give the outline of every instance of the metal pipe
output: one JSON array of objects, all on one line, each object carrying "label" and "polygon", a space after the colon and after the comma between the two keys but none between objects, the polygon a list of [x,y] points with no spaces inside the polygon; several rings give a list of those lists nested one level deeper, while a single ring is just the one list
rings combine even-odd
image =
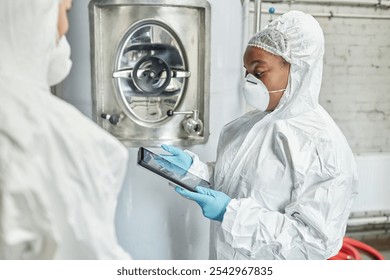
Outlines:
[{"label": "metal pipe", "polygon": [[388,238],[390,232],[387,230],[373,230],[355,231],[355,232],[347,230],[347,235],[352,238],[363,240],[365,239],[370,240],[382,239],[383,240],[384,238]]},{"label": "metal pipe", "polygon": [[256,32],[260,31],[261,25],[261,11],[262,13],[261,7],[262,1],[260,0],[255,0],[254,7],[254,30],[255,32],[253,33],[258,33]]},{"label": "metal pipe", "polygon": [[[353,14],[346,14],[340,13],[334,14],[334,13],[330,11],[329,13],[309,13],[314,17],[326,17],[330,19],[333,18],[355,18],[374,19],[390,19],[390,15],[373,15]],[[287,12],[288,11],[277,11],[273,14],[277,15],[281,15]],[[261,13],[266,14],[268,14],[268,10],[263,9],[262,11],[261,9]]]},{"label": "metal pipe", "polygon": [[379,7],[386,8],[390,7],[390,4],[385,4],[381,2],[384,2],[380,0],[374,1],[362,1],[330,0],[322,0],[318,1],[312,0],[263,0],[264,3],[268,3],[281,4],[281,3],[296,4],[302,3],[303,4],[316,4],[320,5],[327,4],[344,5],[351,6],[358,6],[375,7]]},{"label": "metal pipe", "polygon": [[356,218],[352,218],[348,220],[348,226],[354,226],[371,225],[376,224],[374,225],[383,224],[390,224],[389,217],[384,216],[382,217],[374,217]]}]

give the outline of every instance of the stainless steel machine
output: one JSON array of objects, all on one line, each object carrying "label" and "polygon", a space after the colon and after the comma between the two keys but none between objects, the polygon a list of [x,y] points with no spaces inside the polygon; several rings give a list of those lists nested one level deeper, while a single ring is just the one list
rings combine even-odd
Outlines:
[{"label": "stainless steel machine", "polygon": [[209,134],[209,74],[210,26],[210,6],[206,0],[92,0],[89,5],[91,36],[92,92],[94,117],[97,123],[115,136],[127,146],[158,146],[162,143],[169,143],[184,146],[189,146],[206,142]]}]

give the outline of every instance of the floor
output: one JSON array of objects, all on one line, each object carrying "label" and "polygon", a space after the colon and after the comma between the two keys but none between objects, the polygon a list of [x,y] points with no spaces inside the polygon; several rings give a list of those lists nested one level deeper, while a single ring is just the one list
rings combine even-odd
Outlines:
[{"label": "floor", "polygon": [[[384,238],[373,240],[365,240],[361,242],[363,242],[371,246],[378,251],[384,256],[385,260],[390,260],[390,237],[386,238]],[[365,257],[364,257],[363,259],[370,259]]]},{"label": "floor", "polygon": [[388,251],[380,251],[380,252],[384,257],[386,260],[390,260],[390,250],[386,250]]}]

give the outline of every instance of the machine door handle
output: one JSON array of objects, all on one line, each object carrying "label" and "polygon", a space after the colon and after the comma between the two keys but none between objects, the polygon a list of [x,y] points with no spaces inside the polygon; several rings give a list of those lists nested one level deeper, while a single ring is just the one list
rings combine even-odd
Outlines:
[{"label": "machine door handle", "polygon": [[[121,78],[132,79],[133,72],[133,68],[126,68],[128,69],[124,69],[117,71],[113,72],[113,77],[116,78]],[[172,69],[171,67],[171,77],[176,78],[187,78],[191,76],[191,72],[179,69]],[[160,78],[164,80],[167,76],[166,72],[165,71],[161,74]],[[146,70],[141,69],[137,71],[141,74],[145,71],[148,71]]]}]

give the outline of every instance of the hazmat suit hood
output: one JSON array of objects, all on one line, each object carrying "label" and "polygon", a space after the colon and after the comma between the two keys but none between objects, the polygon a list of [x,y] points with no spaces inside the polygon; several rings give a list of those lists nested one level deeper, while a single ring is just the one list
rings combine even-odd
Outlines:
[{"label": "hazmat suit hood", "polygon": [[0,179],[0,259],[128,259],[129,255],[118,245],[114,224],[115,212],[118,194],[121,188],[127,166],[127,150],[113,137],[84,116],[72,106],[52,95],[49,89],[48,79],[51,53],[56,48],[59,1],[47,0],[1,0],[0,5]]},{"label": "hazmat suit hood", "polygon": [[0,62],[0,71],[1,77],[9,77],[13,79],[17,77],[22,81],[26,81],[38,84],[42,87],[47,87],[47,82],[49,62],[49,57],[47,54],[51,53],[55,47],[57,34],[58,10],[59,0],[50,1],[46,0],[23,1],[19,0],[11,1],[6,0],[1,2],[0,33]]},{"label": "hazmat suit hood", "polygon": [[322,30],[319,24],[311,15],[298,11],[289,11],[273,21],[257,34],[249,41],[248,46],[252,46],[261,48],[275,55],[282,56],[286,61],[290,63],[290,72],[288,86],[274,113],[279,118],[289,118],[314,109],[319,105],[318,101],[322,78],[324,47],[324,38]]},{"label": "hazmat suit hood", "polygon": [[198,161],[190,170],[209,180],[214,189],[225,193],[232,198],[226,209],[222,223],[212,221],[210,232],[210,259],[326,259],[338,253],[345,233],[347,222],[357,190],[357,174],[353,154],[343,134],[329,115],[318,102],[318,98],[321,85],[324,48],[324,39],[322,30],[317,21],[311,16],[298,11],[290,11],[279,17],[250,39],[248,46],[257,47],[284,58],[291,65],[288,86],[275,110],[271,112],[252,111],[226,125],[220,134],[216,163],[205,165]]}]

